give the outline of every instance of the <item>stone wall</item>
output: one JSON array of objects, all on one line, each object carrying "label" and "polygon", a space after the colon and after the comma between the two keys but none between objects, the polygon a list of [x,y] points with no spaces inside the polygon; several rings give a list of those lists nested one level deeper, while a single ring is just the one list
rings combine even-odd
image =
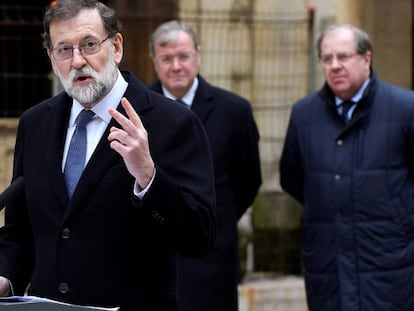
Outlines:
[{"label": "stone wall", "polygon": [[[10,183],[12,175],[12,168],[14,148],[16,131],[18,119],[0,119],[0,142],[1,140],[0,149],[0,190],[3,191]],[[3,225],[3,210],[0,213],[0,224]]]}]

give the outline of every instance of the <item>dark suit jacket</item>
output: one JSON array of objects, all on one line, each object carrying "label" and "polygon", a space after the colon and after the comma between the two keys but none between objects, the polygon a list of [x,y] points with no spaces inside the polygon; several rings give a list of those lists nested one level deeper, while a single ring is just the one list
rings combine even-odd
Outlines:
[{"label": "dark suit jacket", "polygon": [[6,224],[0,233],[0,274],[10,278],[18,294],[30,283],[29,294],[49,297],[74,303],[111,306],[120,305],[122,311],[152,310],[176,310],[176,251],[186,255],[199,256],[205,253],[212,244],[215,234],[215,197],[213,181],[213,167],[207,139],[202,124],[187,108],[176,109],[162,96],[150,91],[128,72],[123,72],[128,85],[125,95],[139,114],[148,133],[151,153],[156,165],[156,176],[150,189],[142,201],[132,195],[134,179],[128,172],[122,158],[110,148],[107,138],[110,127],[116,125],[113,119],[109,125],[84,171],[70,202],[67,196],[61,166],[64,143],[71,103],[71,99],[64,93],[36,105],[21,116],[18,130],[14,166],[14,178],[24,175],[25,185],[24,195],[6,208]]},{"label": "dark suit jacket", "polygon": [[[210,85],[206,80],[199,76],[199,85],[192,105],[192,109],[202,121],[208,136],[213,157],[214,164],[218,227],[216,244],[206,257],[201,259],[179,258],[179,278],[178,289],[180,310],[187,311],[209,310],[220,311],[232,311],[237,310],[238,254],[238,241],[237,222],[246,210],[253,202],[261,183],[261,176],[258,144],[259,134],[249,102],[245,99],[231,92]],[[162,93],[161,83],[157,81],[149,88],[157,92]]]}]

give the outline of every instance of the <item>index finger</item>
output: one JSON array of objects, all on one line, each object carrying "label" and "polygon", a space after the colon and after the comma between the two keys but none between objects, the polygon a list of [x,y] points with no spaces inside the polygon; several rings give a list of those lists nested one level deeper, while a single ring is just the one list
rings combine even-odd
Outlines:
[{"label": "index finger", "polygon": [[115,109],[110,107],[109,111],[110,115],[125,129],[129,126],[131,126],[131,124],[136,127],[142,127],[142,123],[138,115],[128,100],[125,97],[121,99],[121,103],[126,112],[128,118]]},{"label": "index finger", "polygon": [[127,114],[131,122],[136,126],[142,126],[141,120],[136,112],[128,100],[124,97],[121,99],[121,103]]}]

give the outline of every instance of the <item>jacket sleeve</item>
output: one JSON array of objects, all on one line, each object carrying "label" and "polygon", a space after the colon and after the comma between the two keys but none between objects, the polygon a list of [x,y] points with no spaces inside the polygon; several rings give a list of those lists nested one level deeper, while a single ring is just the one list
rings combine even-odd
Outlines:
[{"label": "jacket sleeve", "polygon": [[240,219],[248,208],[253,203],[256,196],[262,183],[260,158],[259,151],[259,132],[249,103],[246,101],[244,105],[240,105],[239,110],[240,117],[237,121],[235,136],[232,149],[231,177],[237,204],[237,219]]},{"label": "jacket sleeve", "polygon": [[291,195],[297,201],[302,204],[304,203],[304,182],[303,163],[301,159],[301,153],[298,142],[298,134],[291,117],[288,127],[279,165],[280,177],[280,184],[283,190]]},{"label": "jacket sleeve", "polygon": [[213,162],[207,137],[203,126],[193,112],[183,107],[174,107],[167,111],[156,111],[159,107],[154,109],[159,119],[157,124],[163,124],[163,128],[148,132],[151,151],[156,167],[156,174],[152,184],[146,195],[139,203],[157,232],[162,231],[166,239],[170,240],[178,252],[189,257],[198,257],[204,255],[214,243],[216,232],[215,199],[214,177]]}]

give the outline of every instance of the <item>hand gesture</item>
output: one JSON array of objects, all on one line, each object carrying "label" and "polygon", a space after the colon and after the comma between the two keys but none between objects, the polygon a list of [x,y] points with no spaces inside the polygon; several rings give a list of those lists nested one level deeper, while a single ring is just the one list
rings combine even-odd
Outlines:
[{"label": "hand gesture", "polygon": [[108,140],[110,141],[110,147],[120,154],[122,157],[130,174],[134,176],[137,182],[141,188],[145,188],[149,183],[154,173],[154,164],[149,150],[148,135],[138,115],[133,108],[130,103],[126,98],[122,98],[121,103],[128,117],[123,115],[115,109],[111,108],[109,110],[110,115],[119,123],[122,128],[112,127],[108,136]]}]

